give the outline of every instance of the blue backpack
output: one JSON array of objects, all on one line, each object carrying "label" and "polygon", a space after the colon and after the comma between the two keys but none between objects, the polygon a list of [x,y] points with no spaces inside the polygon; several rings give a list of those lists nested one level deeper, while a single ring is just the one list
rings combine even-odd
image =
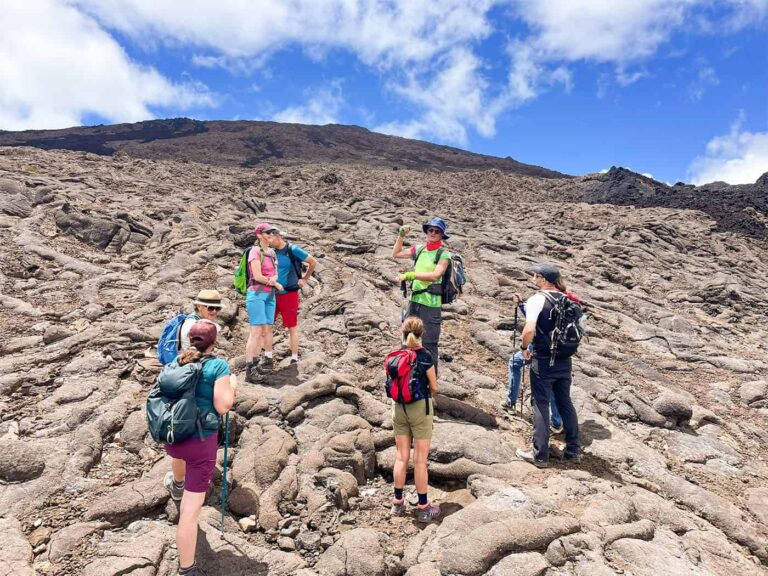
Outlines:
[{"label": "blue backpack", "polygon": [[176,360],[181,344],[181,329],[184,322],[187,318],[193,318],[198,321],[201,318],[195,313],[188,316],[183,313],[180,313],[165,324],[157,345],[157,357],[159,362],[164,366]]}]

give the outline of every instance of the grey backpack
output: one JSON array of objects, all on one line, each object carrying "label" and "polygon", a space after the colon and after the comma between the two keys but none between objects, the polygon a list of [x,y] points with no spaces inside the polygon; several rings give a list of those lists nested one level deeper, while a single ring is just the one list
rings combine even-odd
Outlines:
[{"label": "grey backpack", "polygon": [[196,388],[205,362],[212,357],[207,356],[198,361],[180,365],[175,360],[163,367],[154,386],[150,391],[147,398],[146,411],[149,432],[156,442],[176,444],[192,438],[197,433],[203,440],[203,430],[198,406],[195,397]]}]

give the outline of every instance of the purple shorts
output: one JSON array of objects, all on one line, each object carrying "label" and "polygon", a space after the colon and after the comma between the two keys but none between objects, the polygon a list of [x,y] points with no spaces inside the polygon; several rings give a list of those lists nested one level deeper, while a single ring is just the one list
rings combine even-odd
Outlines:
[{"label": "purple shorts", "polygon": [[186,463],[185,482],[185,490],[191,492],[207,492],[217,459],[217,434],[213,434],[201,440],[197,436],[178,444],[166,444],[166,451],[173,458],[182,460]]}]

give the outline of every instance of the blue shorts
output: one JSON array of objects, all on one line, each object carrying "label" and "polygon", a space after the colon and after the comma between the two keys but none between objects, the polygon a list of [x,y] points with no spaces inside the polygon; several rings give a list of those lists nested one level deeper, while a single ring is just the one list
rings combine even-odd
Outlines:
[{"label": "blue shorts", "polygon": [[264,325],[274,325],[275,316],[276,298],[274,292],[268,292],[248,290],[246,296],[246,307],[249,318],[249,323],[251,326]]}]

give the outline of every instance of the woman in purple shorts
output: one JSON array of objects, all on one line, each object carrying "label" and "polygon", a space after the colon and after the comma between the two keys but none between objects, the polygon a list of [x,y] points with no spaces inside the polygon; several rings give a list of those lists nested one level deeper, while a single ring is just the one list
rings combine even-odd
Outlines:
[{"label": "woman in purple shorts", "polygon": [[203,432],[203,439],[197,436],[178,444],[167,444],[166,449],[172,460],[172,472],[167,473],[164,483],[174,501],[181,501],[179,519],[176,536],[180,570],[178,575],[189,576],[204,576],[204,572],[196,564],[195,557],[199,515],[213,474],[217,456],[217,437],[222,415],[227,413],[233,405],[237,384],[235,376],[231,373],[226,361],[212,355],[218,332],[215,324],[206,320],[200,320],[193,325],[189,333],[191,347],[180,351],[177,362],[181,365],[202,360],[203,366],[196,390],[195,397],[199,409]]}]

